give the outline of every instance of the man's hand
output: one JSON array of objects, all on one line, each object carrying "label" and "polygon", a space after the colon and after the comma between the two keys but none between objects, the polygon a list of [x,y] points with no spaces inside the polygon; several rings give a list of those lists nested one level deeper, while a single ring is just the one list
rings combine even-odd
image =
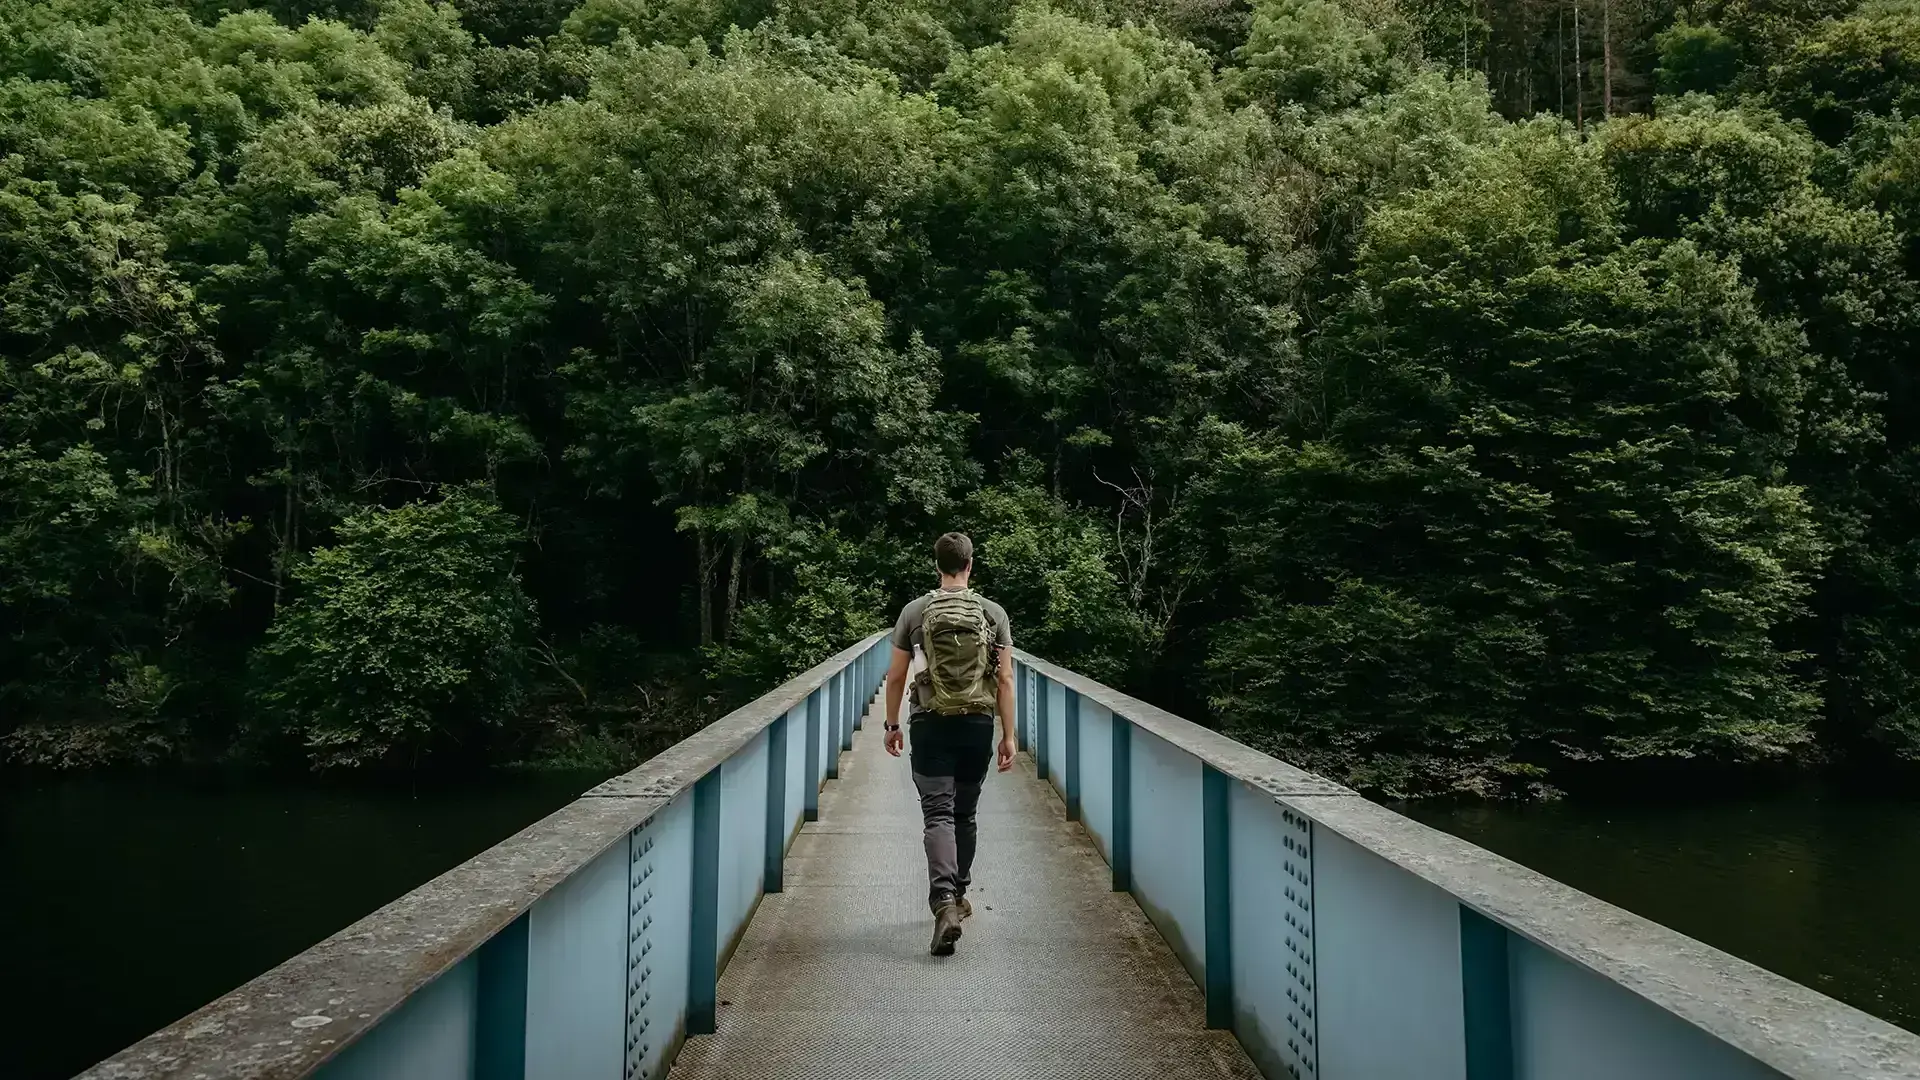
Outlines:
[{"label": "man's hand", "polygon": [[891,756],[897,757],[901,756],[904,743],[903,732],[898,726],[885,732],[884,747]]},{"label": "man's hand", "polygon": [[1010,771],[1013,765],[1017,751],[1017,743],[1013,734],[1009,733],[1004,735],[999,742],[997,754],[997,765],[1000,772]]}]

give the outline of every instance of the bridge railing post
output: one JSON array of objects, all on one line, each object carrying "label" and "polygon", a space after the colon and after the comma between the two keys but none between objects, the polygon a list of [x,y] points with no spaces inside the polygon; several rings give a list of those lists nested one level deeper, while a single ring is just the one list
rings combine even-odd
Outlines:
[{"label": "bridge railing post", "polygon": [[853,735],[856,707],[853,699],[855,689],[851,671],[844,671],[838,678],[841,720],[841,733],[840,750],[851,751],[853,747]]},{"label": "bridge railing post", "polygon": [[825,767],[825,780],[837,779],[839,775],[839,755],[841,741],[839,733],[839,689],[837,677],[829,677],[822,689],[823,750]]},{"label": "bridge railing post", "polygon": [[1028,730],[1030,707],[1030,688],[1031,670],[1023,663],[1015,660],[1016,690],[1016,720],[1015,727],[1018,749],[1024,752],[1029,750]]},{"label": "bridge railing post", "polygon": [[481,947],[476,956],[478,981],[474,1033],[474,1080],[526,1080],[528,968],[529,964],[529,914],[523,913]]},{"label": "bridge railing post", "polygon": [[1051,693],[1049,680],[1036,672],[1034,690],[1036,713],[1035,754],[1037,775],[1040,780],[1048,780],[1050,773],[1049,748],[1049,718]]},{"label": "bridge railing post", "polygon": [[789,767],[788,728],[790,715],[782,715],[768,728],[768,742],[763,877],[763,890],[767,893],[783,892],[783,870],[788,834],[786,783]]},{"label": "bridge railing post", "polygon": [[818,820],[820,787],[824,777],[824,766],[821,759],[823,742],[823,690],[815,689],[806,698],[806,754],[803,817],[806,822]]},{"label": "bridge railing post", "polygon": [[1063,729],[1064,761],[1062,792],[1068,821],[1079,821],[1081,817],[1080,756],[1081,722],[1081,701],[1079,693],[1071,688],[1063,688]]},{"label": "bridge railing post", "polygon": [[1133,722],[1118,714],[1112,714],[1111,749],[1112,819],[1109,857],[1113,891],[1126,892],[1132,890],[1132,775],[1131,754]]},{"label": "bridge railing post", "polygon": [[1209,1028],[1230,1029],[1234,1026],[1233,993],[1234,989],[1231,910],[1229,778],[1209,764],[1202,764],[1202,831],[1204,887],[1205,986],[1206,1021]]},{"label": "bridge railing post", "polygon": [[690,922],[686,1030],[689,1035],[714,1033],[716,1021],[718,964],[718,934],[721,786],[720,769],[716,769],[697,782],[694,790],[690,909]]}]

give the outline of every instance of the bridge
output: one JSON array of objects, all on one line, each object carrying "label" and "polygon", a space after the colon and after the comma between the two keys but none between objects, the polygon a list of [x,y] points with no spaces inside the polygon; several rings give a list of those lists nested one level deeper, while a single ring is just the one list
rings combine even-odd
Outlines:
[{"label": "bridge", "polygon": [[929,957],[918,810],[905,763],[884,755],[872,716],[891,647],[881,635],[861,642],[282,965],[82,1074],[100,1080],[319,1078],[326,1080],[647,1080],[673,1078],[1006,1080],[1264,1077],[1268,1080],[1912,1080],[1920,1077],[1920,1037],[1378,806],[1352,791],[1033,656],[1018,654],[1019,766],[987,783],[972,916],[955,957]]}]

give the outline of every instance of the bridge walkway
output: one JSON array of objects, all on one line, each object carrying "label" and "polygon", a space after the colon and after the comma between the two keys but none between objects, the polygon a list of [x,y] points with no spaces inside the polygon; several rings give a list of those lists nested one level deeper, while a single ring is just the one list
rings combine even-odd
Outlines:
[{"label": "bridge walkway", "polygon": [[744,1077],[766,1080],[1045,1080],[1067,1076],[1089,1080],[1253,1080],[1260,1075],[1231,1033],[1204,1028],[1204,997],[1130,894],[1111,892],[1108,866],[1024,753],[1011,772],[989,776],[979,812],[980,840],[970,897],[976,910],[953,957],[932,957],[919,810],[907,760],[884,753],[879,716],[869,715],[821,799],[820,820],[805,823],[786,860],[784,891],[764,897],[719,985],[716,1034],[690,1037],[670,1074],[673,1080]]}]

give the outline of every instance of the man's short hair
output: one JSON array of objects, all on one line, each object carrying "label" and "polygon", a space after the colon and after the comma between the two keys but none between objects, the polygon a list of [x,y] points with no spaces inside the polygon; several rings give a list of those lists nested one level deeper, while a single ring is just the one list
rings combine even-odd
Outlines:
[{"label": "man's short hair", "polygon": [[972,561],[973,551],[973,544],[966,535],[956,532],[950,532],[939,537],[934,546],[934,553],[937,566],[941,574],[954,575],[966,569]]}]

